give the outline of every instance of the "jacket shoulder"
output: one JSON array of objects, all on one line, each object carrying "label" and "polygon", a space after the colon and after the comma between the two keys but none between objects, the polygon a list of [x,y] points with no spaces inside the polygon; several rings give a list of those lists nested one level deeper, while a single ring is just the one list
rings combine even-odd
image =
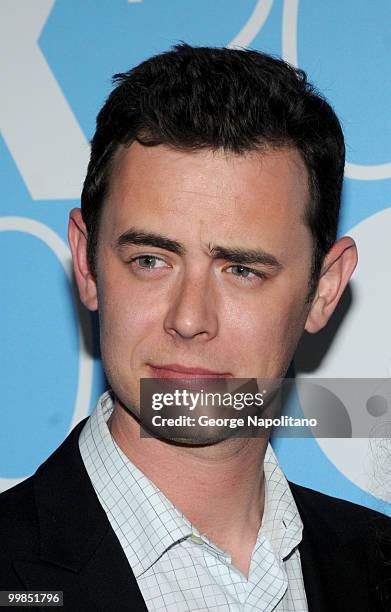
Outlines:
[{"label": "jacket shoulder", "polygon": [[373,524],[382,525],[386,528],[391,528],[391,518],[386,515],[358,504],[322,493],[300,485],[290,482],[289,485],[299,509],[306,515],[317,516],[318,519],[323,517],[323,521],[335,527],[353,528],[356,526],[365,526],[369,527]]},{"label": "jacket shoulder", "polygon": [[[62,493],[67,481],[76,481],[80,468],[80,461],[77,455],[79,434],[86,420],[85,418],[73,430],[60,446],[38,469],[35,474],[17,485],[0,494],[0,585],[8,588],[7,584],[14,586],[13,578],[15,574],[13,568],[14,561],[21,560],[33,560],[40,557],[40,552],[42,529],[46,527],[41,521],[50,519],[54,500],[62,509],[64,502]],[[43,488],[44,495],[40,494]]]},{"label": "jacket shoulder", "polygon": [[340,603],[341,607],[334,605],[334,609],[345,609],[346,598],[355,599],[357,605],[355,609],[382,610],[391,609],[391,519],[385,515],[357,504],[321,493],[293,483],[289,484],[303,523],[303,538],[300,549],[304,574],[313,578],[315,560],[324,594],[332,593],[334,598]]},{"label": "jacket shoulder", "polygon": [[19,484],[5,491],[0,494],[0,537],[1,541],[14,541],[16,534],[19,539],[24,539],[38,529],[35,506],[33,485],[34,477],[33,475]]},{"label": "jacket shoulder", "polygon": [[326,546],[330,545],[343,556],[350,557],[351,563],[356,563],[363,555],[374,569],[376,565],[391,581],[391,518],[386,515],[355,503],[330,496],[296,484],[289,483],[304,525],[304,530],[310,538],[315,538]]}]

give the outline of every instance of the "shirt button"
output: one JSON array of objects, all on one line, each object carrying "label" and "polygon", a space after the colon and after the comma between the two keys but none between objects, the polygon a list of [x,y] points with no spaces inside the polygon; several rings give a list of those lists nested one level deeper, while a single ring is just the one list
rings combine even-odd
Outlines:
[{"label": "shirt button", "polygon": [[195,535],[191,535],[190,539],[195,543],[201,545],[205,543],[201,538]]}]

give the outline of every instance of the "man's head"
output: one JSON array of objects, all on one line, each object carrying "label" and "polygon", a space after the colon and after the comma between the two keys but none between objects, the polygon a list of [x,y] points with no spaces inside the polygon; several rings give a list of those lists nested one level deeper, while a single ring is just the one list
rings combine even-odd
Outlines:
[{"label": "man's head", "polygon": [[148,146],[162,144],[184,151],[209,149],[241,154],[251,151],[290,146],[299,151],[308,172],[309,196],[305,211],[305,218],[313,236],[313,257],[309,282],[309,300],[313,296],[324,256],[336,239],[345,157],[344,139],[338,119],[329,104],[313,90],[303,71],[294,69],[283,61],[255,51],[206,48],[194,48],[187,45],[177,45],[175,49],[152,58],[126,73],[114,76],[116,86],[98,115],[96,132],[92,142],[91,159],[82,195],[82,211],[89,233],[88,252],[91,271],[95,272],[100,215],[110,180],[110,173],[115,152],[120,145],[129,146],[134,140]]},{"label": "man's head", "polygon": [[170,364],[203,368],[239,378],[283,377],[304,328],[313,333],[326,324],[356,264],[354,243],[348,237],[335,242],[344,165],[344,143],[340,125],[332,109],[308,84],[303,73],[278,60],[254,51],[197,48],[181,45],[115,78],[117,85],[99,114],[82,199],[82,211],[71,211],[70,239],[81,300],[91,309],[100,308],[102,355],[107,376],[118,398],[126,406],[137,405],[139,377],[160,376],[158,366]]}]

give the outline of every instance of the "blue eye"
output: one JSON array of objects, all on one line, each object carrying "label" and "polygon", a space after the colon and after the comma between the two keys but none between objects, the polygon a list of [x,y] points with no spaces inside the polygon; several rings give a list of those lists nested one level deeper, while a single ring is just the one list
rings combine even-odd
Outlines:
[{"label": "blue eye", "polygon": [[253,271],[248,268],[244,266],[240,265],[234,265],[230,267],[237,270],[237,272],[233,272],[235,276],[236,275],[241,276],[245,278],[249,277],[247,276]]},{"label": "blue eye", "polygon": [[233,275],[238,277],[242,279],[248,279],[251,274],[255,276],[256,277],[264,279],[266,276],[265,274],[259,271],[239,264],[236,264],[229,267],[233,270],[232,271]]},{"label": "blue eye", "polygon": [[145,255],[147,256],[141,256],[136,259],[141,267],[153,268],[155,266],[156,262],[156,257]]},{"label": "blue eye", "polygon": [[[165,262],[161,259],[155,256],[149,255],[143,255],[141,256],[137,256],[131,259],[129,263],[137,262],[139,267],[145,269],[154,269],[158,268],[165,266]],[[156,265],[160,263],[162,265]]]}]

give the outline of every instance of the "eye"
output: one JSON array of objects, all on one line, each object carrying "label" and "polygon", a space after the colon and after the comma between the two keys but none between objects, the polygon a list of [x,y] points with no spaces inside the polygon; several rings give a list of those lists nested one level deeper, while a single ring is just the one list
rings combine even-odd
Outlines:
[{"label": "eye", "polygon": [[262,272],[239,264],[235,264],[226,269],[231,270],[233,275],[238,277],[243,280],[250,282],[254,282],[258,278],[262,279],[266,279],[267,275]]},{"label": "eye", "polygon": [[149,269],[153,269],[165,267],[166,265],[164,261],[156,256],[150,255],[140,255],[132,258],[129,262],[131,264],[137,261],[137,267],[148,270]]}]

